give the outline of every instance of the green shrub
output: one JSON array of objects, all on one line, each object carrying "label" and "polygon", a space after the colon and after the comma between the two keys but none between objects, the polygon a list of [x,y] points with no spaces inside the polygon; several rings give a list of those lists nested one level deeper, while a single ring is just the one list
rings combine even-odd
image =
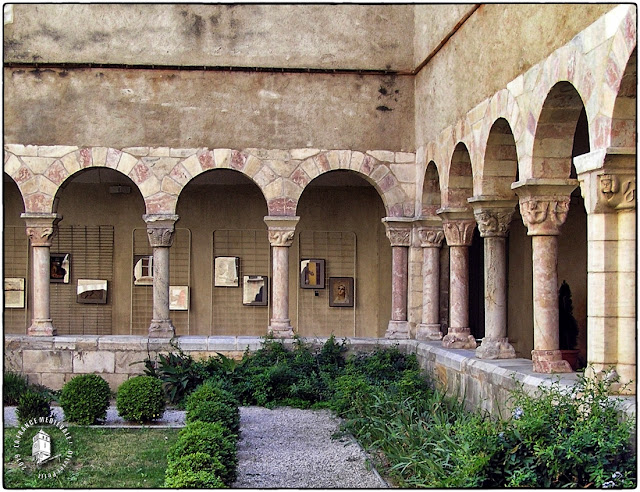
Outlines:
[{"label": "green shrub", "polygon": [[186,407],[187,415],[187,422],[199,421],[208,422],[220,422],[229,430],[231,434],[238,434],[240,417],[238,403],[233,394],[223,389],[212,381],[207,381],[201,385],[187,397]]},{"label": "green shrub", "polygon": [[87,374],[74,377],[64,385],[60,393],[59,402],[64,411],[66,420],[80,424],[87,425],[95,423],[98,419],[104,419],[109,405],[110,393],[109,385],[104,379],[97,375],[91,374]]},{"label": "green shrub", "polygon": [[226,484],[218,477],[226,472],[226,467],[221,462],[217,455],[215,456],[200,452],[197,452],[178,457],[174,460],[169,460],[165,476],[165,487],[170,488],[224,488]]},{"label": "green shrub", "polygon": [[40,417],[49,417],[51,414],[51,410],[49,401],[45,396],[31,391],[28,391],[21,396],[20,396],[16,410],[16,415],[21,425],[31,419],[37,419]]},{"label": "green shrub", "polygon": [[220,477],[226,485],[230,485],[235,481],[237,461],[236,448],[237,435],[229,435],[227,429],[219,422],[213,423],[198,421],[188,423],[180,432],[178,439],[169,452],[168,457],[170,461],[175,461],[181,456],[201,452],[218,458],[221,463],[225,465],[225,470],[220,472]]},{"label": "green shrub", "polygon": [[126,381],[119,387],[117,395],[116,403],[118,414],[127,421],[140,422],[146,422],[161,418],[164,412],[165,406],[165,395],[162,387],[162,383],[157,379],[149,376],[136,376]]},{"label": "green shrub", "polygon": [[159,354],[156,360],[145,359],[145,375],[157,378],[162,382],[165,393],[170,402],[179,406],[184,405],[184,398],[209,376],[201,363],[197,363],[190,355],[183,353],[179,348],[177,353]]},{"label": "green shrub", "polygon": [[21,374],[10,372],[5,372],[3,382],[3,405],[17,405],[20,397],[22,395],[27,391],[29,384],[27,378]]}]

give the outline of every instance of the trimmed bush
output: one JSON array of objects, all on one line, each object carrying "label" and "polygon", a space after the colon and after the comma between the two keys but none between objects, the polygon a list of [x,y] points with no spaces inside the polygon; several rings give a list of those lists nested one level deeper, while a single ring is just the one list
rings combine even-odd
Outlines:
[{"label": "trimmed bush", "polygon": [[119,387],[117,395],[116,403],[118,414],[127,421],[143,423],[151,421],[162,417],[165,407],[165,396],[161,381],[150,376],[136,376],[126,381]]},{"label": "trimmed bush", "polygon": [[220,479],[228,486],[235,482],[237,461],[236,450],[236,435],[229,435],[227,429],[219,422],[212,423],[199,421],[195,421],[187,424],[185,428],[180,431],[178,439],[168,454],[169,462],[178,460],[181,456],[201,452],[217,458],[226,468],[220,472]]},{"label": "trimmed bush", "polygon": [[240,417],[238,403],[233,394],[223,389],[212,381],[207,381],[201,385],[193,392],[188,396],[186,405],[187,415],[187,422],[199,421],[208,422],[220,422],[229,430],[229,434],[238,434]]},{"label": "trimmed bush", "polygon": [[3,405],[17,405],[21,396],[27,392],[29,385],[27,378],[21,374],[10,372],[5,372],[3,382]]},{"label": "trimmed bush", "polygon": [[197,452],[179,457],[173,461],[169,461],[166,471],[165,482],[165,487],[170,488],[223,488],[226,486],[219,476],[225,473],[226,467],[221,463],[219,458],[202,452]]},{"label": "trimmed bush", "polygon": [[66,420],[80,424],[87,425],[93,424],[100,419],[104,419],[109,405],[110,393],[109,385],[104,379],[97,375],[91,374],[87,374],[74,377],[63,386],[60,395],[59,402],[64,411]]},{"label": "trimmed bush", "polygon": [[41,417],[49,417],[51,414],[51,410],[49,401],[45,396],[31,391],[26,391],[19,399],[16,411],[16,415],[21,425],[31,419],[37,419]]}]

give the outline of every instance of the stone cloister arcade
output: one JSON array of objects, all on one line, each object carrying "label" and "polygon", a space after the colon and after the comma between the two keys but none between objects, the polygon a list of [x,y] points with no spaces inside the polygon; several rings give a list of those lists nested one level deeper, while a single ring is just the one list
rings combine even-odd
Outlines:
[{"label": "stone cloister arcade", "polygon": [[[74,147],[72,142],[43,146],[4,142],[4,226],[26,227],[29,249],[24,326],[19,322],[5,328],[5,332],[46,338],[63,332],[52,315],[50,256],[58,230],[65,225],[115,226],[113,269],[110,273],[108,302],[128,306],[103,334],[114,335],[146,334],[133,324],[134,289],[145,289],[146,332],[151,339],[188,335],[261,335],[271,332],[278,337],[329,335],[433,341],[449,349],[474,349],[477,359],[532,358],[535,373],[571,372],[559,351],[558,286],[564,279],[570,283],[581,333],[580,354],[595,372],[614,367],[626,392],[635,393],[636,353],[636,127],[636,11],[630,8],[621,16],[607,18],[607,29],[594,25],[478,105],[416,152],[368,151],[312,149],[149,148]],[[220,239],[241,230],[254,231],[256,265],[250,273],[267,277],[270,292],[267,306],[251,306],[248,317],[236,318],[247,328],[232,334],[216,312],[230,291],[215,290],[212,265]],[[330,238],[339,233],[340,248],[353,248],[341,269],[325,275],[355,278],[354,307],[328,310],[298,285],[300,259],[319,256],[311,246],[305,252],[305,237]],[[132,287],[132,264],[138,252],[131,246],[133,229],[148,236],[140,251],[153,257],[153,285],[141,288]],[[185,279],[192,301],[189,315],[169,309],[173,267],[187,270]],[[178,266],[172,252],[177,236],[190,255],[188,267]],[[126,191],[126,195],[92,193],[97,182]],[[469,286],[474,270],[482,276],[483,293]],[[479,255],[470,255],[475,229],[479,232]],[[483,318],[480,331],[470,328],[479,312]],[[90,327],[64,334],[93,335]],[[481,304],[473,315],[470,304]]]}]

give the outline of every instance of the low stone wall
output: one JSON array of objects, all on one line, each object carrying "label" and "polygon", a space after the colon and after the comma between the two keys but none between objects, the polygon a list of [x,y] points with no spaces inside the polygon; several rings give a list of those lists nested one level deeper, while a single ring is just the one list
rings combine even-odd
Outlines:
[{"label": "low stone wall", "polygon": [[[218,352],[232,358],[241,358],[245,350],[254,351],[260,348],[263,339],[257,337],[185,336],[172,340],[133,336],[71,336],[37,337],[5,335],[5,370],[25,374],[31,382],[42,384],[52,389],[60,389],[66,381],[79,374],[94,373],[101,375],[114,391],[128,378],[143,372],[144,365],[138,362],[161,353],[175,352],[177,347],[196,358],[212,357]],[[527,392],[533,392],[541,385],[548,385],[557,380],[563,385],[573,385],[579,376],[574,373],[552,375],[533,373],[531,360],[523,359],[481,360],[476,358],[474,350],[444,349],[439,342],[425,342],[414,340],[396,340],[369,338],[346,338],[350,352],[369,352],[380,346],[389,347],[395,346],[407,353],[415,353],[422,369],[442,384],[449,394],[457,396],[471,411],[484,410],[496,416],[505,416],[511,412],[509,398],[512,391],[521,384]],[[636,410],[635,396],[619,397],[621,409],[635,418]],[[327,338],[304,338],[305,342],[319,347]],[[293,346],[294,340],[285,340],[285,345]]]}]

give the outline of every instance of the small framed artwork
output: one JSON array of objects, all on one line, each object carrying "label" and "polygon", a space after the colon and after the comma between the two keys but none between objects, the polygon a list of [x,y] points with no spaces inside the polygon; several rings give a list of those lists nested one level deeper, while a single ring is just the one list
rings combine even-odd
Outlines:
[{"label": "small framed artwork", "polygon": [[304,289],[325,289],[325,259],[302,259],[300,266],[300,287]]},{"label": "small framed artwork", "polygon": [[169,286],[169,309],[179,311],[187,311],[189,308],[189,286]]},{"label": "small framed artwork", "polygon": [[50,256],[50,283],[61,283],[68,284],[70,280],[70,269],[71,255],[67,253],[52,253]]},{"label": "small framed artwork", "polygon": [[4,278],[4,308],[25,308],[25,278]]},{"label": "small framed artwork", "polygon": [[153,285],[153,255],[134,255],[134,285],[144,285],[148,286]]},{"label": "small framed artwork", "polygon": [[354,279],[351,277],[329,277],[329,307],[354,307]]},{"label": "small framed artwork", "polygon": [[243,278],[243,305],[256,306],[266,306],[268,298],[268,277],[255,275],[245,275]]},{"label": "small framed artwork", "polygon": [[83,304],[107,304],[107,280],[87,279],[77,279],[77,302]]},{"label": "small framed artwork", "polygon": [[239,287],[239,279],[238,275],[239,267],[239,257],[224,257],[215,257],[214,262],[214,287]]}]

